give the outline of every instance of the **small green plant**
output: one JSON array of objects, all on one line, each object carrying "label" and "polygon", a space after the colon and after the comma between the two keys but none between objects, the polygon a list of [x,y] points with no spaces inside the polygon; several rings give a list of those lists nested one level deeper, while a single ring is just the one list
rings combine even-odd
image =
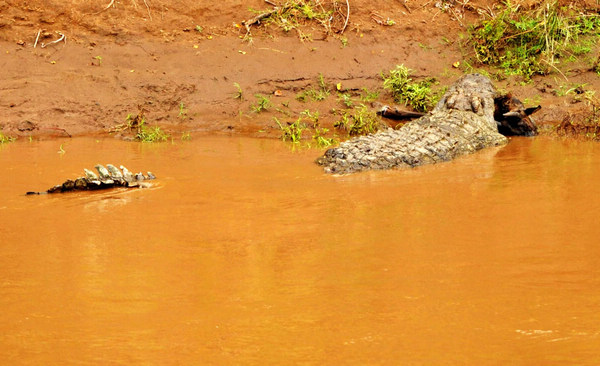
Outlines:
[{"label": "small green plant", "polygon": [[101,66],[103,58],[102,57],[98,55],[99,56],[95,56],[94,59],[98,61],[98,66]]},{"label": "small green plant", "polygon": [[346,130],[349,136],[365,135],[377,132],[381,125],[380,119],[375,112],[369,110],[369,108],[363,104],[350,111],[343,111],[341,115],[341,119],[334,124],[334,127]]},{"label": "small green plant", "polygon": [[300,116],[312,121],[314,127],[318,125],[318,123],[320,115],[319,111],[311,112],[310,110],[306,109],[300,113]]},{"label": "small green plant", "polygon": [[268,110],[272,105],[271,101],[270,101],[269,97],[263,95],[257,94],[255,96],[257,100],[256,104],[251,105],[251,109],[256,113],[260,113],[260,112]]},{"label": "small green plant", "polygon": [[320,89],[311,88],[303,91],[299,93],[296,97],[297,100],[301,102],[305,102],[309,99],[313,101],[322,101],[326,99],[330,95],[330,91],[324,80],[323,74],[319,74],[317,81]]},{"label": "small green plant", "polygon": [[66,153],[66,150],[64,150],[63,145],[62,143],[59,147],[59,151],[58,149],[57,153],[63,155]]},{"label": "small green plant", "polygon": [[136,139],[142,142],[163,142],[168,141],[171,136],[163,131],[159,126],[149,127],[143,124],[140,129],[136,135]]},{"label": "small green plant", "polygon": [[303,91],[299,93],[296,97],[297,100],[301,102],[305,102],[309,100],[316,101],[322,101],[326,99],[329,95],[329,91],[317,90],[313,88],[312,88]]},{"label": "small green plant", "polygon": [[179,107],[179,111],[178,118],[182,119],[180,120],[184,120],[187,118],[187,114],[188,110],[185,107],[184,103],[182,102],[180,102]]},{"label": "small green plant", "polygon": [[370,103],[376,100],[379,96],[379,92],[372,92],[367,89],[368,88],[363,88],[362,91],[360,98],[363,103]]},{"label": "small green plant", "polygon": [[343,36],[341,38],[340,36],[340,41],[342,45],[342,48],[344,48],[348,46],[349,42],[347,37]]},{"label": "small green plant", "polygon": [[12,142],[16,140],[16,138],[15,137],[11,137],[6,135],[1,131],[0,132],[0,144],[2,144]]},{"label": "small green plant", "polygon": [[306,128],[306,125],[302,121],[302,117],[298,118],[294,123],[288,122],[284,125],[278,119],[274,117],[275,122],[277,123],[282,132],[282,141],[289,141],[293,143],[298,143],[301,141],[303,132]]},{"label": "small green plant", "polygon": [[198,33],[202,33],[204,29],[202,26],[198,25],[197,26],[196,24],[195,29]]},{"label": "small green plant", "polygon": [[391,70],[387,75],[382,73],[383,83],[383,88],[390,91],[395,101],[403,103],[412,106],[416,111],[425,112],[432,106],[433,102],[431,87],[432,80],[426,80],[419,82],[413,82],[409,75],[411,71],[403,65],[397,65],[395,69]]},{"label": "small green plant", "polygon": [[190,141],[191,139],[191,133],[188,131],[184,131],[186,132],[182,132],[181,139],[183,141]]},{"label": "small green plant", "polygon": [[345,106],[349,108],[351,108],[353,105],[354,104],[351,96],[347,93],[339,93],[339,95],[338,100]]},{"label": "small green plant", "polygon": [[234,95],[234,99],[239,99],[240,101],[243,100],[243,91],[239,83],[235,82],[233,84],[236,89],[236,91]]},{"label": "small green plant", "polygon": [[329,147],[333,145],[337,142],[333,137],[330,138],[323,136],[329,132],[329,130],[325,128],[321,128],[317,127],[314,131],[313,138],[316,142],[319,147],[324,148]]},{"label": "small green plant", "polygon": [[148,127],[142,110],[137,115],[129,114],[127,115],[125,123],[117,126],[110,131],[114,132],[127,130],[132,131],[136,131],[135,139],[142,142],[158,142],[167,141],[171,136],[163,131],[159,126],[152,127]]},{"label": "small green plant", "polygon": [[318,82],[320,89],[325,91],[329,91],[329,89],[326,84],[324,78],[323,74],[321,72],[318,77]]}]

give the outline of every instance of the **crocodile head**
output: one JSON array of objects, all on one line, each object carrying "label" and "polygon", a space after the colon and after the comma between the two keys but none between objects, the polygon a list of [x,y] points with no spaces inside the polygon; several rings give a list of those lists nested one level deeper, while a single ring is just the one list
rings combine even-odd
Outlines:
[{"label": "crocodile head", "polygon": [[461,111],[472,112],[482,117],[487,120],[491,128],[496,128],[496,123],[493,118],[494,108],[494,98],[497,93],[489,78],[477,73],[465,75],[460,78],[456,83],[451,86],[433,110],[432,113],[441,112]]}]

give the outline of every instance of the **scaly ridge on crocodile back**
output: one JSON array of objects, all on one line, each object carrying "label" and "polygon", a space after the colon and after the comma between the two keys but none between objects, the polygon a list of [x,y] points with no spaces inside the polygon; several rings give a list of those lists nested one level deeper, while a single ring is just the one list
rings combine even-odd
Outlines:
[{"label": "scaly ridge on crocodile back", "polygon": [[84,169],[85,176],[74,179],[75,180],[68,179],[62,184],[56,185],[43,192],[36,192],[30,191],[25,194],[30,195],[57,193],[62,193],[72,191],[94,190],[121,187],[131,188],[136,187],[143,187],[147,186],[143,181],[156,179],[155,175],[148,171],[146,176],[140,172],[134,176],[128,169],[121,165],[120,170],[110,163],[105,167],[99,164],[94,167],[98,170],[98,175],[90,170]]},{"label": "scaly ridge on crocodile back", "polygon": [[499,133],[494,116],[496,90],[488,78],[479,74],[470,74],[462,77],[453,84],[429,114],[406,124],[398,130],[390,129],[367,136],[363,136],[343,142],[337,147],[329,149],[316,161],[329,173],[344,174],[373,169],[385,169],[417,166],[451,160],[458,156],[472,153],[483,148],[507,144],[507,138]]}]

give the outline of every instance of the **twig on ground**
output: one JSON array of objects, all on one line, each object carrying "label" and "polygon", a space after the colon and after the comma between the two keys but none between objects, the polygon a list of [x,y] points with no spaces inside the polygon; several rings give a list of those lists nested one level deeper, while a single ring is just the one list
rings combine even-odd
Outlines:
[{"label": "twig on ground", "polygon": [[[270,11],[265,12],[261,13],[250,19],[245,21],[240,22],[245,26],[247,32],[244,38],[250,37],[251,29],[250,31],[251,26],[255,24],[259,24],[262,20],[269,17],[277,12],[286,10],[292,6],[288,4],[282,7],[276,6]],[[266,3],[273,4],[269,1],[265,0]]]},{"label": "twig on ground", "polygon": [[412,14],[412,12],[407,3],[406,0],[401,0],[401,1],[403,5],[410,14]]},{"label": "twig on ground", "polygon": [[371,19],[377,23],[377,24],[385,26],[389,26],[393,24],[393,21],[389,18],[385,19],[382,15],[375,11],[372,11],[370,14]]},{"label": "twig on ground", "polygon": [[59,32],[59,33],[61,36],[60,38],[54,41],[50,42],[46,44],[43,43],[41,44],[41,48],[44,48],[50,45],[58,43],[64,40],[64,41],[66,45],[66,38],[65,34]]},{"label": "twig on ground", "polygon": [[561,70],[556,67],[556,66],[549,62],[543,59],[541,61],[545,62],[546,63],[551,67],[553,68],[564,77],[566,81],[570,81],[569,80]]},{"label": "twig on ground", "polygon": [[347,12],[345,22],[343,27],[340,33],[341,35],[344,32],[347,26],[349,20],[350,14],[350,9],[349,0],[346,0]]},{"label": "twig on ground", "polygon": [[430,0],[428,1],[419,8],[420,9],[422,9],[426,7],[432,2],[434,1],[432,0]]},{"label": "twig on ground", "polygon": [[150,11],[150,9],[148,5],[146,0],[143,0],[144,3],[146,7],[149,17],[150,21],[152,21],[152,17]]},{"label": "twig on ground", "polygon": [[39,30],[38,31],[35,42],[33,47],[36,48],[40,35],[42,30],[41,29]]},{"label": "twig on ground", "polygon": [[115,0],[111,0],[109,4],[103,9],[95,13],[92,14],[98,14],[109,9],[110,7],[114,5]]}]

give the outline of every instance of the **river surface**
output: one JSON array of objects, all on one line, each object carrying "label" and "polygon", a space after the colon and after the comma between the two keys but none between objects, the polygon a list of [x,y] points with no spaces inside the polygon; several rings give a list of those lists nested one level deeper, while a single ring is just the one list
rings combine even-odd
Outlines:
[{"label": "river surface", "polygon": [[[240,138],[195,137],[191,142],[144,144],[105,139],[87,139],[17,142],[0,147],[0,365],[596,365],[600,362],[600,143],[516,138],[506,147],[488,150],[447,163],[399,171],[371,172],[339,177],[326,175],[312,162],[322,151],[307,149],[293,151],[281,141]],[[131,170],[151,170],[158,178],[152,188],[25,197],[25,191],[44,190],[98,163],[124,164]]]}]

